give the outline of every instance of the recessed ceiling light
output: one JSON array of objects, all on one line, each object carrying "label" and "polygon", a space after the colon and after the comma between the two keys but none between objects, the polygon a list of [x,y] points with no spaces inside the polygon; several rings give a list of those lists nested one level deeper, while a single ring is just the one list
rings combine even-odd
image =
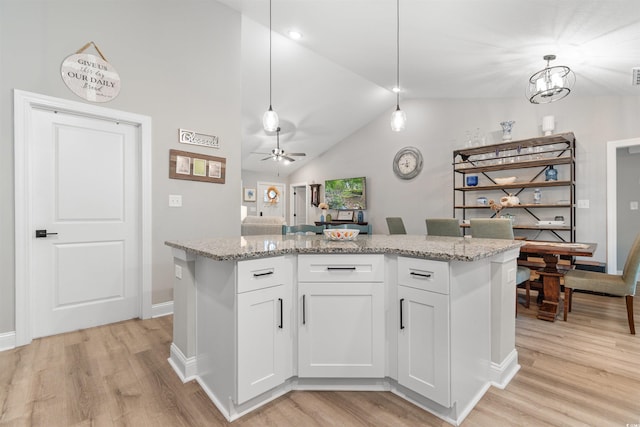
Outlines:
[{"label": "recessed ceiling light", "polygon": [[298,31],[294,30],[290,30],[288,33],[289,37],[294,40],[298,40],[302,38],[302,33]]}]

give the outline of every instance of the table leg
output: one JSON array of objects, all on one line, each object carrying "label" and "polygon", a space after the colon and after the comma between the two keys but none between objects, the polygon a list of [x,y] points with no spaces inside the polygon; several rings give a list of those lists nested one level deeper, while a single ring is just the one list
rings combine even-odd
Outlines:
[{"label": "table leg", "polygon": [[560,297],[560,278],[564,274],[557,272],[550,272],[543,270],[538,272],[542,276],[544,293],[544,298],[542,305],[539,309],[537,317],[538,319],[550,321],[554,321],[559,311]]}]

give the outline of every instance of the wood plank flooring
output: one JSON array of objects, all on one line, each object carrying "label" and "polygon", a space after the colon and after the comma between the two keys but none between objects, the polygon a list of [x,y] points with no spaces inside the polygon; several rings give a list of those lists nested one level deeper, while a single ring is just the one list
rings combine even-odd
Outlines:
[{"label": "wood plank flooring", "polygon": [[[0,426],[236,426],[444,426],[448,424],[390,393],[378,392],[292,392],[231,423],[227,423],[195,381],[183,385],[167,363],[172,332],[172,317],[143,320],[135,320],[39,339],[27,346],[0,353]],[[491,388],[464,422],[463,426],[624,426],[640,424],[640,337],[628,334],[624,299],[576,293],[569,321],[552,323],[536,320],[535,291],[530,309],[519,308],[516,343],[522,368],[505,390]],[[636,304],[636,318],[640,323],[640,304]]]}]

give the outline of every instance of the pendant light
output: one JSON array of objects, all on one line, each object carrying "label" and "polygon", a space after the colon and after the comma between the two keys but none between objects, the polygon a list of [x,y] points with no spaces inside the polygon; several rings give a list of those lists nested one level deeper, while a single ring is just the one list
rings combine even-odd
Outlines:
[{"label": "pendant light", "polygon": [[264,130],[270,132],[274,132],[278,129],[279,123],[279,119],[277,114],[274,110],[273,112],[271,96],[272,98],[272,36],[271,5],[271,0],[269,0],[269,106],[268,110],[264,113],[263,118],[263,126]]},{"label": "pendant light", "polygon": [[396,34],[397,62],[396,73],[397,79],[395,91],[397,96],[396,109],[391,116],[391,129],[396,132],[399,132],[405,129],[406,125],[406,116],[405,112],[400,109],[399,104],[399,96],[400,92],[399,75],[400,66],[399,64],[400,60],[399,49],[400,26],[399,11],[399,0],[396,0],[397,30]]},{"label": "pendant light", "polygon": [[575,80],[575,75],[569,67],[565,66],[550,66],[550,61],[557,59],[555,55],[546,55],[542,58],[547,61],[547,68],[537,72],[530,77],[527,92],[527,96],[530,102],[534,104],[550,103],[561,99],[567,96],[570,92]]}]

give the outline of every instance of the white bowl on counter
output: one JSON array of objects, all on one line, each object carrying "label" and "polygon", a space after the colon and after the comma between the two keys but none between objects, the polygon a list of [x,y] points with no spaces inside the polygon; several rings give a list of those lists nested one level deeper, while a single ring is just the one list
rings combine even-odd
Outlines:
[{"label": "white bowl on counter", "polygon": [[323,232],[325,237],[329,240],[340,241],[354,240],[357,236],[359,234],[359,230],[355,229],[325,229]]}]

